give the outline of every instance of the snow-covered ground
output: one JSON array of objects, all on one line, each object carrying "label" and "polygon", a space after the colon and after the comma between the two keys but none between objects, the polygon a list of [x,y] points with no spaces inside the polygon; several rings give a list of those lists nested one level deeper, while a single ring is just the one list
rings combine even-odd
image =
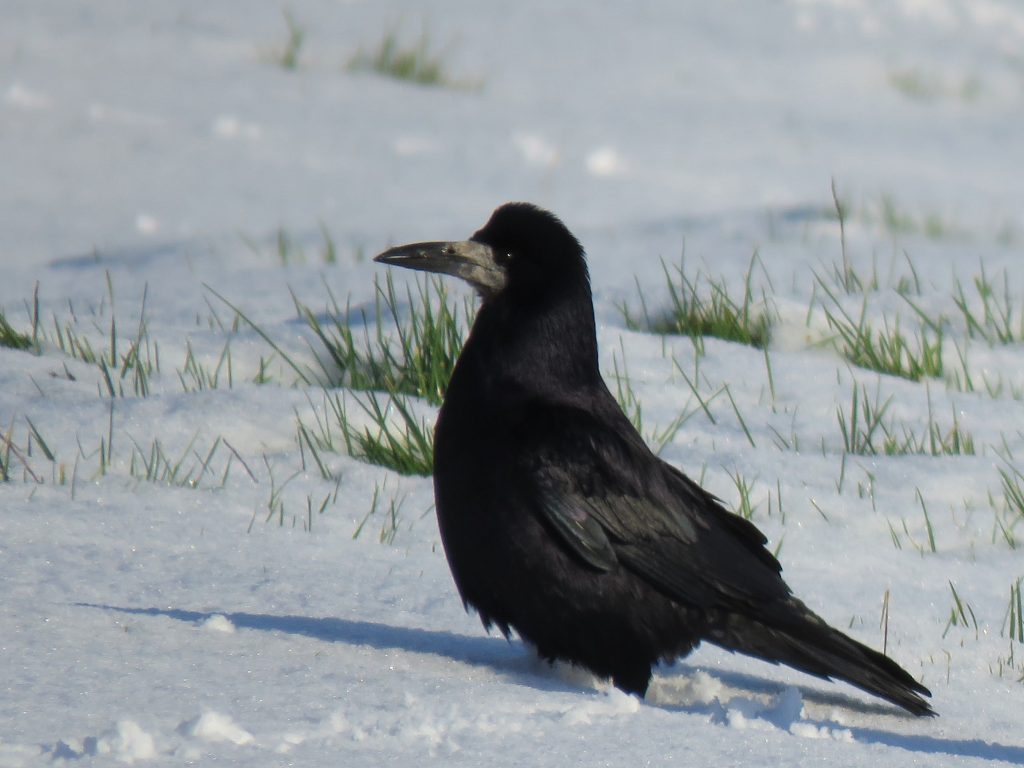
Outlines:
[{"label": "snow-covered ground", "polygon": [[[1024,521],[1006,502],[1001,476],[1024,470],[1024,175],[1024,7],[1010,0],[562,3],[290,1],[286,13],[305,34],[294,71],[278,65],[289,31],[281,6],[230,1],[167,3],[6,0],[0,33],[0,311],[17,330],[30,332],[38,306],[40,353],[0,349],[0,560],[0,766],[56,764],[401,765],[967,765],[1024,764],[1024,644],[1011,639],[1011,589],[1024,574]],[[858,691],[706,647],[658,674],[644,702],[567,667],[548,668],[519,643],[488,635],[458,602],[439,543],[429,478],[404,477],[339,453],[326,454],[326,479],[297,436],[325,410],[324,389],[299,382],[285,355],[303,369],[314,363],[315,335],[296,313],[296,299],[326,317],[330,293],[354,307],[371,306],[381,269],[368,258],[396,241],[464,238],[505,200],[528,199],[558,212],[589,250],[605,376],[626,368],[649,435],[690,414],[661,453],[737,508],[747,487],[754,521],[768,534],[795,592],[829,621],[890,655],[931,688],[939,719],[914,720]],[[666,304],[662,259],[674,265],[685,249],[687,275],[709,276],[740,296],[747,268],[779,317],[768,353],[734,343],[659,337],[627,329],[619,307]],[[826,309],[858,317],[866,295],[868,322],[918,333],[922,316],[942,321],[944,376],[915,382],[850,366],[827,342]],[[849,415],[854,389],[880,406],[899,435],[958,428],[973,439],[974,455],[846,455],[837,412]],[[441,56],[454,87],[422,87],[346,67],[392,32]],[[1017,340],[1005,345],[969,336],[956,291],[982,316],[975,280],[983,271],[1011,312]],[[154,369],[143,392],[114,366],[112,399],[101,366],[61,350],[57,331],[121,361],[136,338]],[[846,257],[871,290],[842,292],[833,276],[843,257],[830,184],[846,205]],[[337,253],[328,264],[324,231]]]}]

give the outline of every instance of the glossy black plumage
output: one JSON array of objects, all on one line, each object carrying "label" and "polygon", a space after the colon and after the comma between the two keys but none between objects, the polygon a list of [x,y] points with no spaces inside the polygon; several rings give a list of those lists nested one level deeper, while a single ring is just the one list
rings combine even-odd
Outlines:
[{"label": "glossy black plumage", "polygon": [[702,640],[826,678],[840,678],[919,715],[935,714],[921,696],[931,693],[891,660],[831,628],[791,594],[762,534],[752,524],[724,509],[717,500],[649,450],[606,387],[599,372],[592,300],[583,248],[556,217],[528,204],[503,205],[469,241],[401,246],[376,257],[384,263],[457,275],[477,287],[483,301],[451,380],[436,426],[434,483],[440,531],[454,578],[465,605],[475,607],[487,628],[495,624],[506,636],[512,628],[547,658],[568,660],[612,680],[618,688],[643,695],[649,685],[652,663],[684,656]]}]

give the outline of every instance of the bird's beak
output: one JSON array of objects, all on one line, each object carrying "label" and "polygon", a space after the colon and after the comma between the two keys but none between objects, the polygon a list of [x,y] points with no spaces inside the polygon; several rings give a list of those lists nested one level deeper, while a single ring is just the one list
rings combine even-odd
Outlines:
[{"label": "bird's beak", "polygon": [[427,242],[410,244],[394,247],[376,256],[373,260],[384,264],[399,266],[416,270],[452,275],[461,278],[472,285],[485,297],[498,293],[505,287],[508,278],[506,270],[497,262],[494,250],[488,245],[471,240],[448,242]]}]

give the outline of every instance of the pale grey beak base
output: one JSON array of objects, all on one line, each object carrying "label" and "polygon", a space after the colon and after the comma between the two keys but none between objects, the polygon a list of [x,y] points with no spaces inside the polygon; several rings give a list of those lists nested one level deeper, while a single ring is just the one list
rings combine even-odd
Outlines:
[{"label": "pale grey beak base", "polygon": [[502,291],[507,283],[507,272],[496,260],[494,250],[488,245],[470,240],[462,241],[413,243],[392,248],[376,256],[373,260],[388,265],[399,266],[416,270],[452,275],[467,281],[486,298]]}]

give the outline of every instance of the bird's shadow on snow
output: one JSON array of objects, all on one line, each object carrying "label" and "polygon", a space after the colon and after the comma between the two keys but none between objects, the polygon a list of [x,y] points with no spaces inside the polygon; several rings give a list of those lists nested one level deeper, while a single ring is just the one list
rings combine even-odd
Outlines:
[{"label": "bird's shadow on snow", "polygon": [[300,635],[324,641],[371,647],[380,650],[400,650],[443,657],[466,665],[487,668],[506,676],[512,681],[542,690],[571,692],[579,690],[578,681],[569,673],[554,676],[548,671],[546,662],[540,660],[521,643],[508,642],[502,637],[460,635],[452,632],[396,626],[375,622],[334,617],[316,617],[211,611],[207,612],[169,608],[138,608],[99,604],[75,603],[78,607],[98,609],[139,616],[165,617],[194,625],[199,625],[217,616],[226,618],[235,628]]},{"label": "bird's shadow on snow", "polygon": [[941,754],[959,757],[968,757],[1024,765],[1024,747],[1007,745],[975,739],[948,739],[916,734],[898,734],[875,728],[846,727],[857,742],[895,747],[909,751],[930,754]]},{"label": "bird's shadow on snow", "polygon": [[[77,606],[134,615],[165,617],[197,626],[218,615],[226,618],[237,628],[302,635],[324,641],[427,654],[448,658],[463,664],[489,668],[517,683],[541,690],[571,692],[588,687],[587,676],[573,671],[566,665],[557,665],[554,673],[523,644],[505,642],[502,638],[462,635],[450,632],[398,626],[360,620],[235,612],[206,612],[168,608],[135,608],[77,602]],[[815,718],[803,721],[835,731],[848,731],[855,742],[888,746],[913,752],[976,758],[1024,765],[1024,747],[988,742],[977,739],[950,739],[918,733],[901,733],[874,726],[861,726]],[[661,693],[648,697],[648,705],[695,715],[710,715],[718,704],[711,705],[691,690],[694,676],[705,674],[715,679],[737,696],[772,697],[785,688],[778,683],[755,676],[713,668],[684,667],[679,674],[659,674],[657,684]],[[900,720],[904,725],[917,719],[888,705],[865,701],[844,695],[799,687],[801,697],[813,708],[834,707],[869,716],[886,715]],[[922,720],[922,728],[927,727],[928,720]]]}]

